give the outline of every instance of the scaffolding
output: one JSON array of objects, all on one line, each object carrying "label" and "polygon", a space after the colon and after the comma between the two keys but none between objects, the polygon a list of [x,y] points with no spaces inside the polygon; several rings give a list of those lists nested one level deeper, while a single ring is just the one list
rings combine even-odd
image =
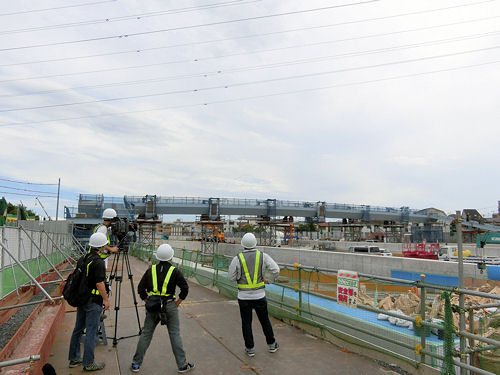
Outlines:
[{"label": "scaffolding", "polygon": [[[0,270],[0,298],[3,300],[14,293],[18,298],[25,287],[38,289],[50,302],[54,299],[46,289],[47,285],[65,281],[63,273],[73,269],[80,255],[85,251],[74,238],[71,232],[73,228],[66,222],[53,222],[33,223],[20,221],[17,227],[1,227],[0,232],[1,265]],[[64,263],[68,263],[72,266],[63,270],[59,266]]]},{"label": "scaffolding", "polygon": [[364,224],[344,224],[341,226],[345,241],[359,241],[363,239],[363,235],[362,230],[364,226]]},{"label": "scaffolding", "polygon": [[156,230],[162,222],[159,218],[157,212],[157,195],[147,195],[142,198],[142,201],[145,205],[145,210],[144,214],[139,215],[136,221],[137,225],[138,237],[138,244],[150,247],[155,250],[156,246]]},{"label": "scaffolding", "polygon": [[385,242],[392,243],[404,242],[404,237],[405,229],[406,225],[402,224],[391,224],[387,225],[387,223],[384,227],[385,238]]},{"label": "scaffolding", "polygon": [[256,222],[259,228],[259,229],[255,231],[256,237],[260,246],[280,246],[282,237],[284,240],[285,244],[292,245],[294,238],[298,238],[294,234],[294,222],[293,216],[286,216],[281,219],[262,217],[261,220]]},{"label": "scaffolding", "polygon": [[137,242],[142,245],[152,247],[153,249],[156,248],[156,231],[158,227],[163,222],[160,220],[154,220],[136,219],[137,227],[137,231],[138,235],[137,238]]},{"label": "scaffolding", "polygon": [[208,220],[208,215],[203,215],[197,219],[195,224],[201,227],[201,234],[200,238],[201,242],[201,252],[204,254],[218,254],[218,244],[221,242],[225,242],[224,225],[224,221],[219,219],[220,220]]},{"label": "scaffolding", "polygon": [[263,246],[274,246],[276,237],[276,221],[264,220],[256,223],[259,227],[259,230],[255,232],[258,243],[258,245]]}]

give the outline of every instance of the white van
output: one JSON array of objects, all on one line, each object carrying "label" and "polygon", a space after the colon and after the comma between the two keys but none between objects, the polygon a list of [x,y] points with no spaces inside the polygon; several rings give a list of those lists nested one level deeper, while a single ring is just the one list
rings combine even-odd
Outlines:
[{"label": "white van", "polygon": [[358,254],[369,255],[390,256],[393,254],[385,249],[381,248],[377,246],[354,246],[349,248],[349,252]]}]

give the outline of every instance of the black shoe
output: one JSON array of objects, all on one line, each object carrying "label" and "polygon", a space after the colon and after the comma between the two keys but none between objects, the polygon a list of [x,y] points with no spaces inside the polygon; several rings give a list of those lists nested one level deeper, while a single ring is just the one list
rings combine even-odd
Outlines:
[{"label": "black shoe", "polygon": [[269,345],[268,346],[268,351],[271,353],[275,353],[279,348],[279,346],[277,342],[274,343]]},{"label": "black shoe", "polygon": [[105,367],[105,363],[95,363],[94,361],[94,363],[88,366],[84,366],[83,369],[83,371],[97,371],[102,369]]},{"label": "black shoe", "polygon": [[185,365],[178,368],[178,373],[185,373],[195,368],[195,365],[191,363],[186,363]]},{"label": "black shoe", "polygon": [[82,359],[78,359],[74,360],[70,360],[69,363],[69,368],[73,368],[78,366],[82,364]]}]

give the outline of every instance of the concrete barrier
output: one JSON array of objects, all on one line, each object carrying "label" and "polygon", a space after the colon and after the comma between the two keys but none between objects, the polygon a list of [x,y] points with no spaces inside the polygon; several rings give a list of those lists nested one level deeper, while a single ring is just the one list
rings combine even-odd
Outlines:
[{"label": "concrete barrier", "polygon": [[[299,249],[280,247],[262,247],[257,247],[267,253],[278,263],[287,264],[299,263],[305,266],[326,268],[335,270],[344,269],[380,276],[391,277],[393,271],[401,271],[420,274],[454,276],[458,276],[458,263],[454,262],[444,261],[370,255],[364,255],[338,252]],[[464,278],[487,280],[488,276],[487,272],[481,273],[476,264],[464,263]],[[174,247],[189,250],[201,250],[201,243],[197,241],[167,241]],[[222,243],[218,245],[219,253],[228,256],[235,256],[242,246],[236,244]]]}]

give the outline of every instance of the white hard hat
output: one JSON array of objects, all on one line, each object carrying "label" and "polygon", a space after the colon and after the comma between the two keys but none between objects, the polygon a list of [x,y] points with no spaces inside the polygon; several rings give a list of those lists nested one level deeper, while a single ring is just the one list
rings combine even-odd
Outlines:
[{"label": "white hard hat", "polygon": [[96,248],[100,248],[106,245],[107,245],[108,241],[106,235],[100,232],[99,232],[92,234],[89,240],[89,245],[92,247]]},{"label": "white hard hat", "polygon": [[111,208],[108,208],[104,210],[103,215],[103,219],[114,219],[117,215],[117,214],[115,210]]},{"label": "white hard hat", "polygon": [[155,254],[156,258],[160,261],[169,261],[173,258],[174,252],[173,248],[169,245],[167,244],[163,244],[158,247],[158,248]]},{"label": "white hard hat", "polygon": [[243,237],[241,241],[241,244],[244,248],[249,249],[255,248],[256,244],[257,246],[257,241],[253,233],[246,233]]}]

